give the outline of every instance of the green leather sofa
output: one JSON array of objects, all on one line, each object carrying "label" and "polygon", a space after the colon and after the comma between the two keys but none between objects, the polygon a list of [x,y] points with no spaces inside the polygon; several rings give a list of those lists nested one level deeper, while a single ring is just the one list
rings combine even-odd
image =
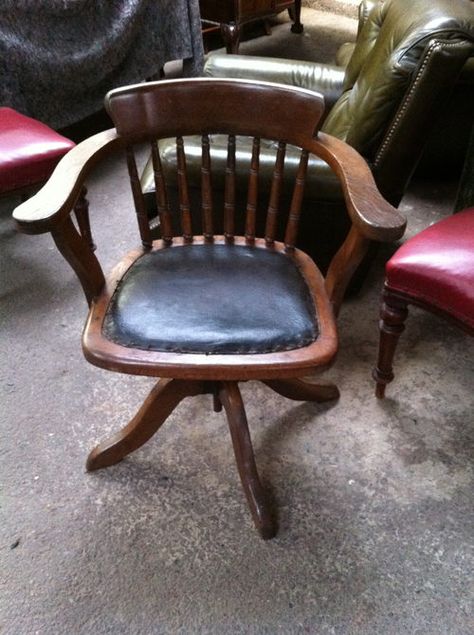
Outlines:
[{"label": "green leather sofa", "polygon": [[[422,153],[427,140],[467,60],[474,55],[474,4],[469,0],[380,0],[372,5],[365,1],[360,9],[362,18],[356,44],[347,56],[347,67],[290,60],[219,54],[210,55],[205,66],[205,75],[212,77],[233,77],[257,79],[301,86],[321,93],[325,96],[326,110],[322,131],[344,140],[359,151],[369,164],[381,193],[394,205],[398,205]],[[311,162],[307,188],[309,198],[300,231],[299,246],[310,254],[324,272],[330,258],[342,241],[348,226],[347,217],[340,189],[324,163],[315,159]],[[200,140],[190,138],[186,142],[189,180],[196,185],[194,208],[197,224],[199,211],[198,189],[200,181]],[[212,139],[212,164],[214,176],[214,190],[221,192],[224,186],[226,139],[217,136]],[[175,143],[171,140],[161,140],[160,149],[167,179],[176,179]],[[142,188],[148,196],[155,190],[151,166],[147,165],[142,176]],[[269,172],[274,161],[275,148],[269,144],[261,150],[261,162]],[[250,160],[250,147],[247,139],[238,139],[238,159]],[[284,170],[289,174],[295,167],[296,157],[289,151]],[[150,195],[150,207],[154,204]]]},{"label": "green leather sofa", "polygon": [[[429,133],[417,171],[429,178],[459,174],[461,166],[464,162],[474,118],[474,57],[470,57],[464,65],[449,96],[439,113],[434,129]],[[347,42],[341,45],[336,55],[336,66],[346,68],[349,63],[356,46],[356,42]],[[363,0],[359,6],[358,37],[364,26],[372,9],[385,0]],[[474,14],[474,3],[471,8]]]}]

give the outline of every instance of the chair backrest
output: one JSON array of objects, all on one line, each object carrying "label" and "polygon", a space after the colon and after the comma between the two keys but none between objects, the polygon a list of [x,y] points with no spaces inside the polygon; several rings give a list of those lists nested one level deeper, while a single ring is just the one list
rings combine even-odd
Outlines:
[{"label": "chair backrest", "polygon": [[[224,237],[218,232],[218,243],[244,243],[287,252],[289,257],[310,262],[309,258],[295,249],[309,154],[313,154],[328,164],[340,182],[349,218],[352,225],[346,239],[332,259],[325,281],[326,289],[335,309],[339,306],[348,282],[367,250],[370,240],[391,241],[402,237],[406,220],[380,196],[368,165],[355,150],[343,142],[317,130],[325,107],[322,97],[313,92],[283,85],[232,79],[203,79],[174,80],[143,84],[111,91],[106,98],[106,106],[117,128],[88,138],[66,155],[42,190],[32,200],[15,209],[14,216],[19,228],[28,233],[51,232],[57,246],[78,276],[89,304],[102,292],[105,282],[103,272],[88,240],[77,231],[70,216],[88,175],[94,167],[112,153],[125,151],[137,218],[144,250],[152,249],[152,237],[137,169],[135,146],[147,143],[151,146],[157,202],[164,246],[173,242],[175,234],[171,230],[171,213],[179,212],[184,243],[194,241],[191,216],[183,135],[201,135],[201,206],[203,231],[197,232],[198,242],[214,240],[211,160],[209,150],[209,134],[228,134],[225,200],[215,211],[224,217]],[[236,134],[254,138],[248,167],[248,180],[245,231],[234,236],[235,201],[237,185],[235,165],[236,159]],[[256,230],[260,139],[271,139],[277,148],[268,200],[264,231]],[[178,205],[171,209],[161,163],[158,139],[176,137]],[[281,205],[285,149],[288,144],[300,149],[300,158],[290,202]],[[285,223],[283,242],[277,227],[282,219]]]},{"label": "chair backrest", "polygon": [[[343,93],[332,109],[323,126],[323,130],[345,141],[355,148],[374,165],[374,174],[381,190],[393,203],[402,192],[406,181],[411,175],[423,147],[424,137],[440,107],[443,97],[448,95],[467,58],[474,53],[474,10],[471,0],[379,0],[371,9],[361,28],[353,54],[347,67]],[[376,174],[384,170],[388,162],[392,175],[399,174],[398,184]],[[394,150],[395,143],[403,145],[403,150]]]},{"label": "chair backrest", "polygon": [[[183,136],[201,134],[201,195],[202,233],[207,241],[212,241],[214,236],[214,213],[209,135],[223,133],[228,135],[223,216],[224,237],[231,243],[235,236],[236,171],[236,135],[253,137],[252,155],[249,163],[247,201],[245,221],[245,238],[250,243],[256,239],[256,224],[258,193],[260,138],[269,139],[278,143],[267,209],[264,237],[268,245],[275,242],[280,213],[279,207],[286,145],[291,144],[302,148],[290,207],[287,218],[284,242],[288,249],[293,248],[296,240],[308,160],[307,145],[316,135],[324,108],[324,100],[312,92],[274,84],[227,80],[201,80],[191,82],[179,80],[143,84],[112,91],[106,96],[106,106],[119,134],[125,141],[129,174],[142,242],[145,247],[151,247],[152,239],[134,153],[134,145],[146,141],[150,143],[162,239],[169,244],[174,239],[173,223],[175,216],[170,208],[166,183],[161,163],[158,140],[176,135],[178,201],[182,235],[186,242],[193,242],[193,232],[186,164],[186,156]],[[291,96],[292,109],[287,105]]]}]

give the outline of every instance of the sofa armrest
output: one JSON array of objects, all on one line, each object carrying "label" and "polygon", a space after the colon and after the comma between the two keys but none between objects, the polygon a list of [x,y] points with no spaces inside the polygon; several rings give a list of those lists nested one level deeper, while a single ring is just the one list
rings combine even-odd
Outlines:
[{"label": "sofa armrest", "polygon": [[367,20],[368,16],[371,11],[375,6],[379,0],[364,0],[359,4],[358,15],[358,26],[357,37],[360,34]]},{"label": "sofa armrest", "polygon": [[[346,68],[351,58],[356,46],[356,42],[346,42],[341,45],[336,53],[336,64],[337,66]],[[356,41],[359,36],[366,22],[370,12],[377,3],[377,0],[364,0],[359,4],[358,15],[358,27]]]},{"label": "sofa armrest", "polygon": [[204,69],[205,77],[225,77],[268,81],[305,88],[320,93],[324,96],[326,112],[330,109],[342,93],[344,78],[344,70],[334,65],[316,63],[312,62],[260,57],[223,54],[216,54],[208,56]]}]

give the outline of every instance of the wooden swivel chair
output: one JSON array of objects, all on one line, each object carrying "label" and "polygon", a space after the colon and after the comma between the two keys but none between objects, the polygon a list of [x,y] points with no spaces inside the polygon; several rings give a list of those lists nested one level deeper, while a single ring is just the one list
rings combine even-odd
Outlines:
[{"label": "wooden swivel chair", "polygon": [[[289,399],[323,401],[339,396],[335,385],[318,385],[304,378],[313,371],[329,367],[338,349],[335,316],[349,278],[365,253],[370,240],[394,240],[402,235],[406,221],[379,195],[365,161],[345,143],[317,131],[324,101],[312,92],[268,83],[223,79],[169,80],[118,89],[107,94],[106,105],[116,127],[82,142],[62,161],[49,183],[35,197],[16,209],[14,216],[20,230],[29,233],[51,232],[57,245],[78,275],[91,309],[82,339],[85,356],[91,363],[114,371],[161,378],[135,417],[121,432],[97,446],[88,457],[87,468],[93,470],[115,464],[150,439],[183,397],[205,393],[213,394],[215,410],[225,409],[241,481],[256,526],[264,539],[272,537],[277,531],[256,468],[244,407],[238,385],[239,381],[260,380]],[[97,259],[71,222],[70,212],[86,178],[94,165],[112,151],[125,151],[142,244],[140,248],[124,257],[106,281]],[[328,162],[341,181],[353,229],[333,260],[325,281],[313,261],[295,246],[309,152]],[[152,241],[134,156],[134,145],[145,142],[151,144],[162,239]],[[202,135],[202,225],[198,236],[191,224],[183,135]],[[253,137],[253,149],[249,167],[245,236],[234,235],[236,182],[235,134]],[[177,137],[179,209],[182,236],[176,237],[173,216],[162,171],[157,139]],[[275,140],[278,147],[263,235],[259,238],[256,229],[262,210],[256,209],[259,174],[259,145],[262,138]],[[229,134],[224,209],[214,209],[209,144],[212,133]],[[286,144],[300,147],[300,160],[290,210],[278,209]],[[276,225],[284,216],[286,228],[284,244],[275,240]],[[214,235],[215,217],[224,215],[224,235]]]}]

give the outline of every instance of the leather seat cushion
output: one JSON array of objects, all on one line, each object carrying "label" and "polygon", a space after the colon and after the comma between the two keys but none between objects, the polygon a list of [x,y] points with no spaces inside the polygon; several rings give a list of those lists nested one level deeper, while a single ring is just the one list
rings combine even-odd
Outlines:
[{"label": "leather seat cushion", "polygon": [[188,353],[263,353],[296,349],[308,345],[317,338],[318,328],[313,302],[305,281],[292,259],[275,251],[242,245],[197,244],[172,247],[146,253],[135,262],[120,282],[110,303],[103,326],[103,333],[108,339],[127,347],[158,351],[168,351]]},{"label": "leather seat cushion", "polygon": [[39,121],[23,115],[10,108],[2,107],[0,111],[0,193],[7,192],[33,185],[47,180],[58,162],[75,144]]},{"label": "leather seat cushion", "polygon": [[449,313],[469,326],[474,327],[474,207],[449,217],[427,228],[406,242],[386,264],[386,282],[391,289],[405,293],[418,300]]}]

